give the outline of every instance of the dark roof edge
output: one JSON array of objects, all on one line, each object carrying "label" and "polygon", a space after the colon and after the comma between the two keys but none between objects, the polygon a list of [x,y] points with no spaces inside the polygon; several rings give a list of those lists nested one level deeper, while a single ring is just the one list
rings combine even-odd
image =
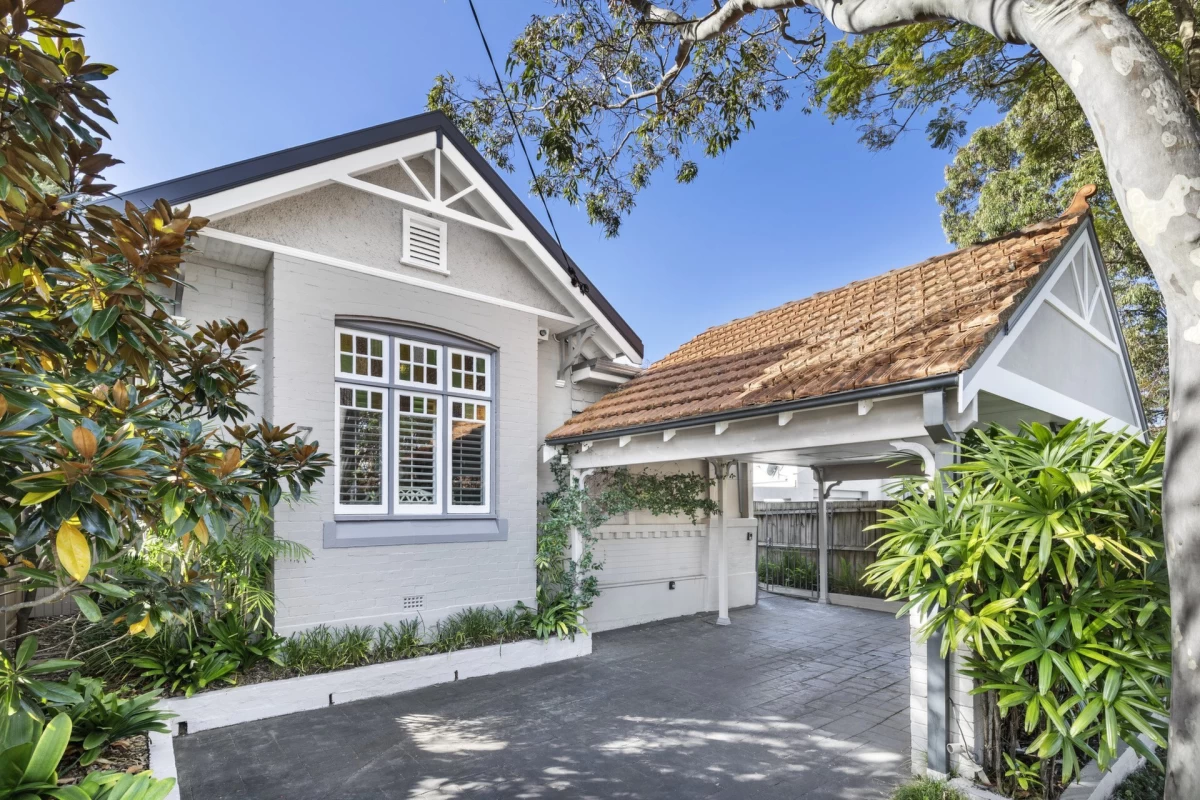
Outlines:
[{"label": "dark roof edge", "polygon": [[580,442],[659,432],[671,429],[693,427],[727,421],[742,420],[790,411],[807,410],[829,406],[851,403],[866,399],[874,399],[956,387],[958,383],[959,372],[871,387],[867,387],[800,399],[739,408],[665,421],[555,438],[547,437],[546,442],[553,445],[566,445]]},{"label": "dark roof edge", "polygon": [[589,298],[634,349],[639,360],[644,354],[644,346],[640,338],[569,256],[559,248],[559,244],[490,164],[442,112],[432,111],[282,150],[124,192],[104,202],[113,205],[129,201],[140,207],[147,207],[161,197],[172,205],[179,205],[203,197],[326,161],[381,146],[424,133],[440,131],[463,155],[568,275],[574,274],[582,285],[588,287],[582,294]]}]

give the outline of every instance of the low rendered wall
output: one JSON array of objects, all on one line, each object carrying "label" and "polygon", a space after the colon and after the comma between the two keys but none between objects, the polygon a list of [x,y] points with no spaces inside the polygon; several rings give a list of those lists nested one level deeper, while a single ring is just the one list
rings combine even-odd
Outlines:
[{"label": "low rendered wall", "polygon": [[[601,593],[586,615],[588,630],[595,632],[714,610],[717,602],[716,563],[719,534],[717,522],[682,523],[652,522],[632,524],[607,524],[598,528],[594,552],[604,568],[597,573]],[[727,523],[727,545],[729,549],[729,604],[731,609],[755,603],[754,540],[747,537],[757,529],[754,519],[729,519]]]}]

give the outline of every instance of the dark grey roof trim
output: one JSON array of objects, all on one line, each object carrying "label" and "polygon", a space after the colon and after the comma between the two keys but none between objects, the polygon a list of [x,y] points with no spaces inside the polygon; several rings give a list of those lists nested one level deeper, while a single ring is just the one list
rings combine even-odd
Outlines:
[{"label": "dark grey roof trim", "polygon": [[180,205],[199,198],[305,167],[384,145],[424,133],[433,132],[449,139],[572,279],[636,351],[637,358],[643,357],[644,345],[639,337],[569,256],[564,253],[551,235],[485,159],[448,118],[440,112],[429,112],[298,146],[125,192],[105,203],[113,205],[129,201],[144,209],[161,197],[172,205]]},{"label": "dark grey roof trim", "polygon": [[616,438],[626,435],[637,435],[765,416],[790,411],[805,410],[872,399],[957,387],[959,373],[950,373],[942,375],[788,401],[739,408],[665,421],[557,438],[547,438],[546,442],[553,445],[564,445],[587,441]]}]

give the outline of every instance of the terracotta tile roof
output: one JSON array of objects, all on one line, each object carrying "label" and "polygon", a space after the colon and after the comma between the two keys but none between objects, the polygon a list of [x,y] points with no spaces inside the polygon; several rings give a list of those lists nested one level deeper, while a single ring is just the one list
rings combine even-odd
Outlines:
[{"label": "terracotta tile roof", "polygon": [[1054,255],[1087,216],[1086,196],[1082,193],[1063,216],[1026,227],[1009,235],[771,309],[706,330],[551,433],[549,440],[672,421],[739,408],[760,406],[957,372],[969,367],[1051,262]]}]

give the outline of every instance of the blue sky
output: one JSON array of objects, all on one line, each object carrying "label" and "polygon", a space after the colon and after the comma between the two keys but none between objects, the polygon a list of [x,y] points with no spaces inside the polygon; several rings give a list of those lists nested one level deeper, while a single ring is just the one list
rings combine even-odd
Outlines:
[{"label": "blue sky", "polygon": [[[677,186],[667,174],[658,175],[617,239],[606,239],[581,210],[559,202],[551,207],[564,245],[645,341],[648,364],[705,328],[947,251],[935,198],[949,154],[931,149],[918,132],[885,153],[870,153],[858,143],[855,128],[802,112],[799,98],[779,114],[767,114],[725,157],[701,160],[700,177],[690,186]],[[110,152],[127,162],[109,172],[110,180],[127,189],[421,112],[434,75],[445,70],[462,76],[485,75],[489,69],[465,0],[403,0],[396,2],[281,0],[174,2],[78,0],[63,15],[84,25],[89,55],[120,69],[105,86],[118,119]],[[539,0],[483,0],[476,5],[498,59],[531,14],[549,7]],[[541,217],[540,203],[528,196],[528,175],[523,169],[505,178]]]}]

